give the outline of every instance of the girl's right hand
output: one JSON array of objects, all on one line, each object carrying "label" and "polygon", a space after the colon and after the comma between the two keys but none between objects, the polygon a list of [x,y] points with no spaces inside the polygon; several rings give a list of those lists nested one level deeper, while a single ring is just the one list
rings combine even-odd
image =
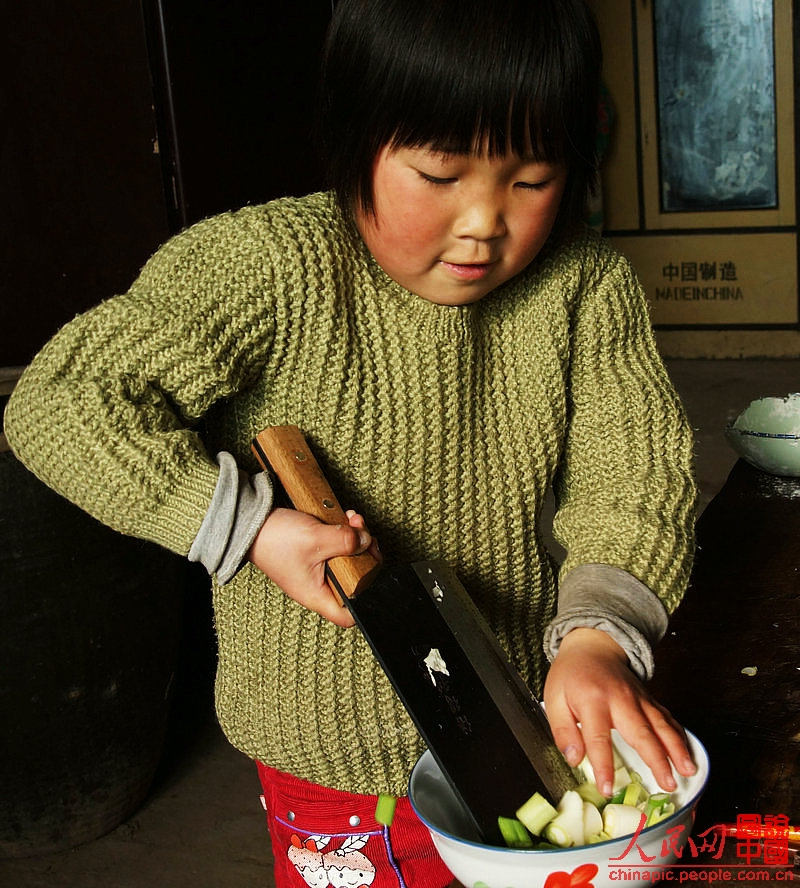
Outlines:
[{"label": "girl's right hand", "polygon": [[277,508],[270,513],[248,552],[248,559],[272,580],[292,599],[341,627],[353,627],[354,621],[347,607],[340,604],[325,576],[325,564],[330,558],[357,554],[371,547],[378,558],[377,545],[366,528],[363,517],[352,511],[347,511],[349,525],[328,525],[309,515],[292,509]]}]

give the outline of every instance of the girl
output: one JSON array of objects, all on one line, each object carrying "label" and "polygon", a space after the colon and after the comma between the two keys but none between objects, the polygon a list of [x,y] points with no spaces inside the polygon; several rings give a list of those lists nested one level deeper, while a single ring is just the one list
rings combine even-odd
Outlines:
[{"label": "girl", "polygon": [[[303,430],[343,502],[357,505],[391,561],[444,557],[453,565],[534,691],[544,693],[555,739],[571,764],[588,752],[602,789],[611,788],[611,726],[636,747],[666,790],[675,787],[670,762],[683,775],[694,771],[681,728],[641,685],[652,674],[652,649],[682,595],[691,566],[693,499],[690,431],[655,348],[641,291],[627,262],[580,225],[592,182],[600,56],[596,31],[582,0],[340,0],[330,29],[322,80],[322,121],[333,192],[277,201],[208,219],[173,238],[150,260],[130,290],[68,324],[32,363],[7,407],[6,432],[19,457],[50,485],[109,525],[202,561],[213,576],[219,659],[216,696],[219,720],[231,743],[258,762],[272,835],[278,885],[444,886],[450,878],[403,797],[390,830],[373,818],[377,792],[403,795],[421,740],[359,634],[324,582],[324,560],[375,545],[362,514],[350,513],[350,526],[334,528],[273,504],[270,478],[256,471],[249,442],[266,425],[293,423]],[[554,533],[567,551],[558,572],[540,537],[538,523],[549,488],[557,493]]]}]

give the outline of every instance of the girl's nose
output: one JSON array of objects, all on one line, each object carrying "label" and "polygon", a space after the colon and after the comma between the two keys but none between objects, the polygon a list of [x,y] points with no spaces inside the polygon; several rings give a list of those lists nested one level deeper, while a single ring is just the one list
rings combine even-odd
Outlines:
[{"label": "girl's nose", "polygon": [[502,202],[494,196],[488,195],[466,201],[458,214],[454,227],[454,234],[459,237],[470,238],[477,240],[489,240],[503,236],[506,232],[506,227]]}]

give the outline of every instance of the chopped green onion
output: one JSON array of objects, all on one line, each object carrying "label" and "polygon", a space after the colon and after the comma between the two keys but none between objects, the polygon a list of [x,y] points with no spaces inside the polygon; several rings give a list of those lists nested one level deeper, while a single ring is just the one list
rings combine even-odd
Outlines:
[{"label": "chopped green onion", "polygon": [[675,810],[675,805],[670,801],[668,801],[660,808],[653,811],[648,817],[647,826],[653,825],[667,818],[673,814]]},{"label": "chopped green onion", "polygon": [[658,792],[650,795],[647,800],[644,811],[648,816],[655,811],[659,811],[666,803],[670,801],[670,795],[665,792]]},{"label": "chopped green onion", "polygon": [[529,832],[536,836],[540,835],[545,826],[557,815],[557,810],[538,792],[532,796],[515,812],[518,820],[522,822]]},{"label": "chopped green onion", "polygon": [[583,842],[578,844],[584,844],[588,841],[588,837],[603,830],[603,825],[602,816],[597,807],[590,802],[583,801]]},{"label": "chopped green onion", "polygon": [[[598,789],[592,767],[587,757],[573,770],[578,781],[577,789],[566,791],[555,809],[544,797],[537,793],[516,811],[517,820],[510,818],[498,818],[504,838],[510,847],[552,849],[594,844],[611,839],[634,834],[644,824],[650,826],[674,814],[676,807],[668,793],[660,792],[648,795],[641,777],[637,772],[626,767],[616,748],[612,746],[614,757],[614,779],[611,799],[606,799]],[[536,836],[544,835],[544,840],[534,844],[529,834]]]},{"label": "chopped green onion", "polygon": [[545,827],[545,836],[546,840],[562,847],[568,847],[584,844],[584,801],[575,790],[568,790],[564,794],[557,808],[557,816]]},{"label": "chopped green onion", "polygon": [[622,804],[635,807],[647,799],[647,794],[642,786],[640,782],[631,782],[626,788],[622,800]]},{"label": "chopped green onion", "polygon": [[609,804],[622,804],[624,798],[625,792],[625,788],[622,788],[610,797],[607,802]]},{"label": "chopped green onion", "polygon": [[587,844],[594,844],[608,840],[610,837],[606,832],[601,830],[599,832],[589,836],[587,839]]},{"label": "chopped green onion", "polygon": [[626,767],[623,765],[615,768],[612,792],[617,792],[626,788],[633,780],[631,774]]},{"label": "chopped green onion", "polygon": [[530,834],[523,824],[515,818],[511,818],[500,816],[498,818],[498,826],[502,836],[508,847],[513,848],[532,848],[534,844],[533,840]]},{"label": "chopped green onion", "polygon": [[387,793],[379,793],[374,816],[376,821],[386,826],[391,826],[396,808],[397,801],[396,797]]},{"label": "chopped green onion", "polygon": [[638,808],[620,804],[609,804],[603,810],[603,829],[612,838],[616,838],[634,834],[641,824],[643,813]]},{"label": "chopped green onion", "polygon": [[571,834],[564,829],[562,825],[552,822],[546,828],[545,834],[547,839],[556,846],[563,849],[574,845]]},{"label": "chopped green onion", "polygon": [[608,799],[602,795],[595,784],[588,781],[577,785],[576,790],[586,802],[592,803],[599,811],[604,807]]}]

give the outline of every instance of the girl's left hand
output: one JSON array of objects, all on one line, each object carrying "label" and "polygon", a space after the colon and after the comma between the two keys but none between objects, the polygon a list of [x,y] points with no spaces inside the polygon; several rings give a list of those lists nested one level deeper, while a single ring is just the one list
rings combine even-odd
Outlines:
[{"label": "girl's left hand", "polygon": [[681,775],[690,776],[697,771],[690,754],[683,729],[665,708],[652,699],[630,668],[625,652],[608,634],[599,629],[579,628],[571,631],[563,638],[557,655],[552,663],[545,683],[544,698],[547,715],[555,741],[570,765],[575,766],[587,755],[594,771],[599,790],[606,796],[610,796],[614,773],[610,729],[615,727],[627,743],[635,749],[651,770],[660,787],[670,792],[677,788],[669,761]]}]

